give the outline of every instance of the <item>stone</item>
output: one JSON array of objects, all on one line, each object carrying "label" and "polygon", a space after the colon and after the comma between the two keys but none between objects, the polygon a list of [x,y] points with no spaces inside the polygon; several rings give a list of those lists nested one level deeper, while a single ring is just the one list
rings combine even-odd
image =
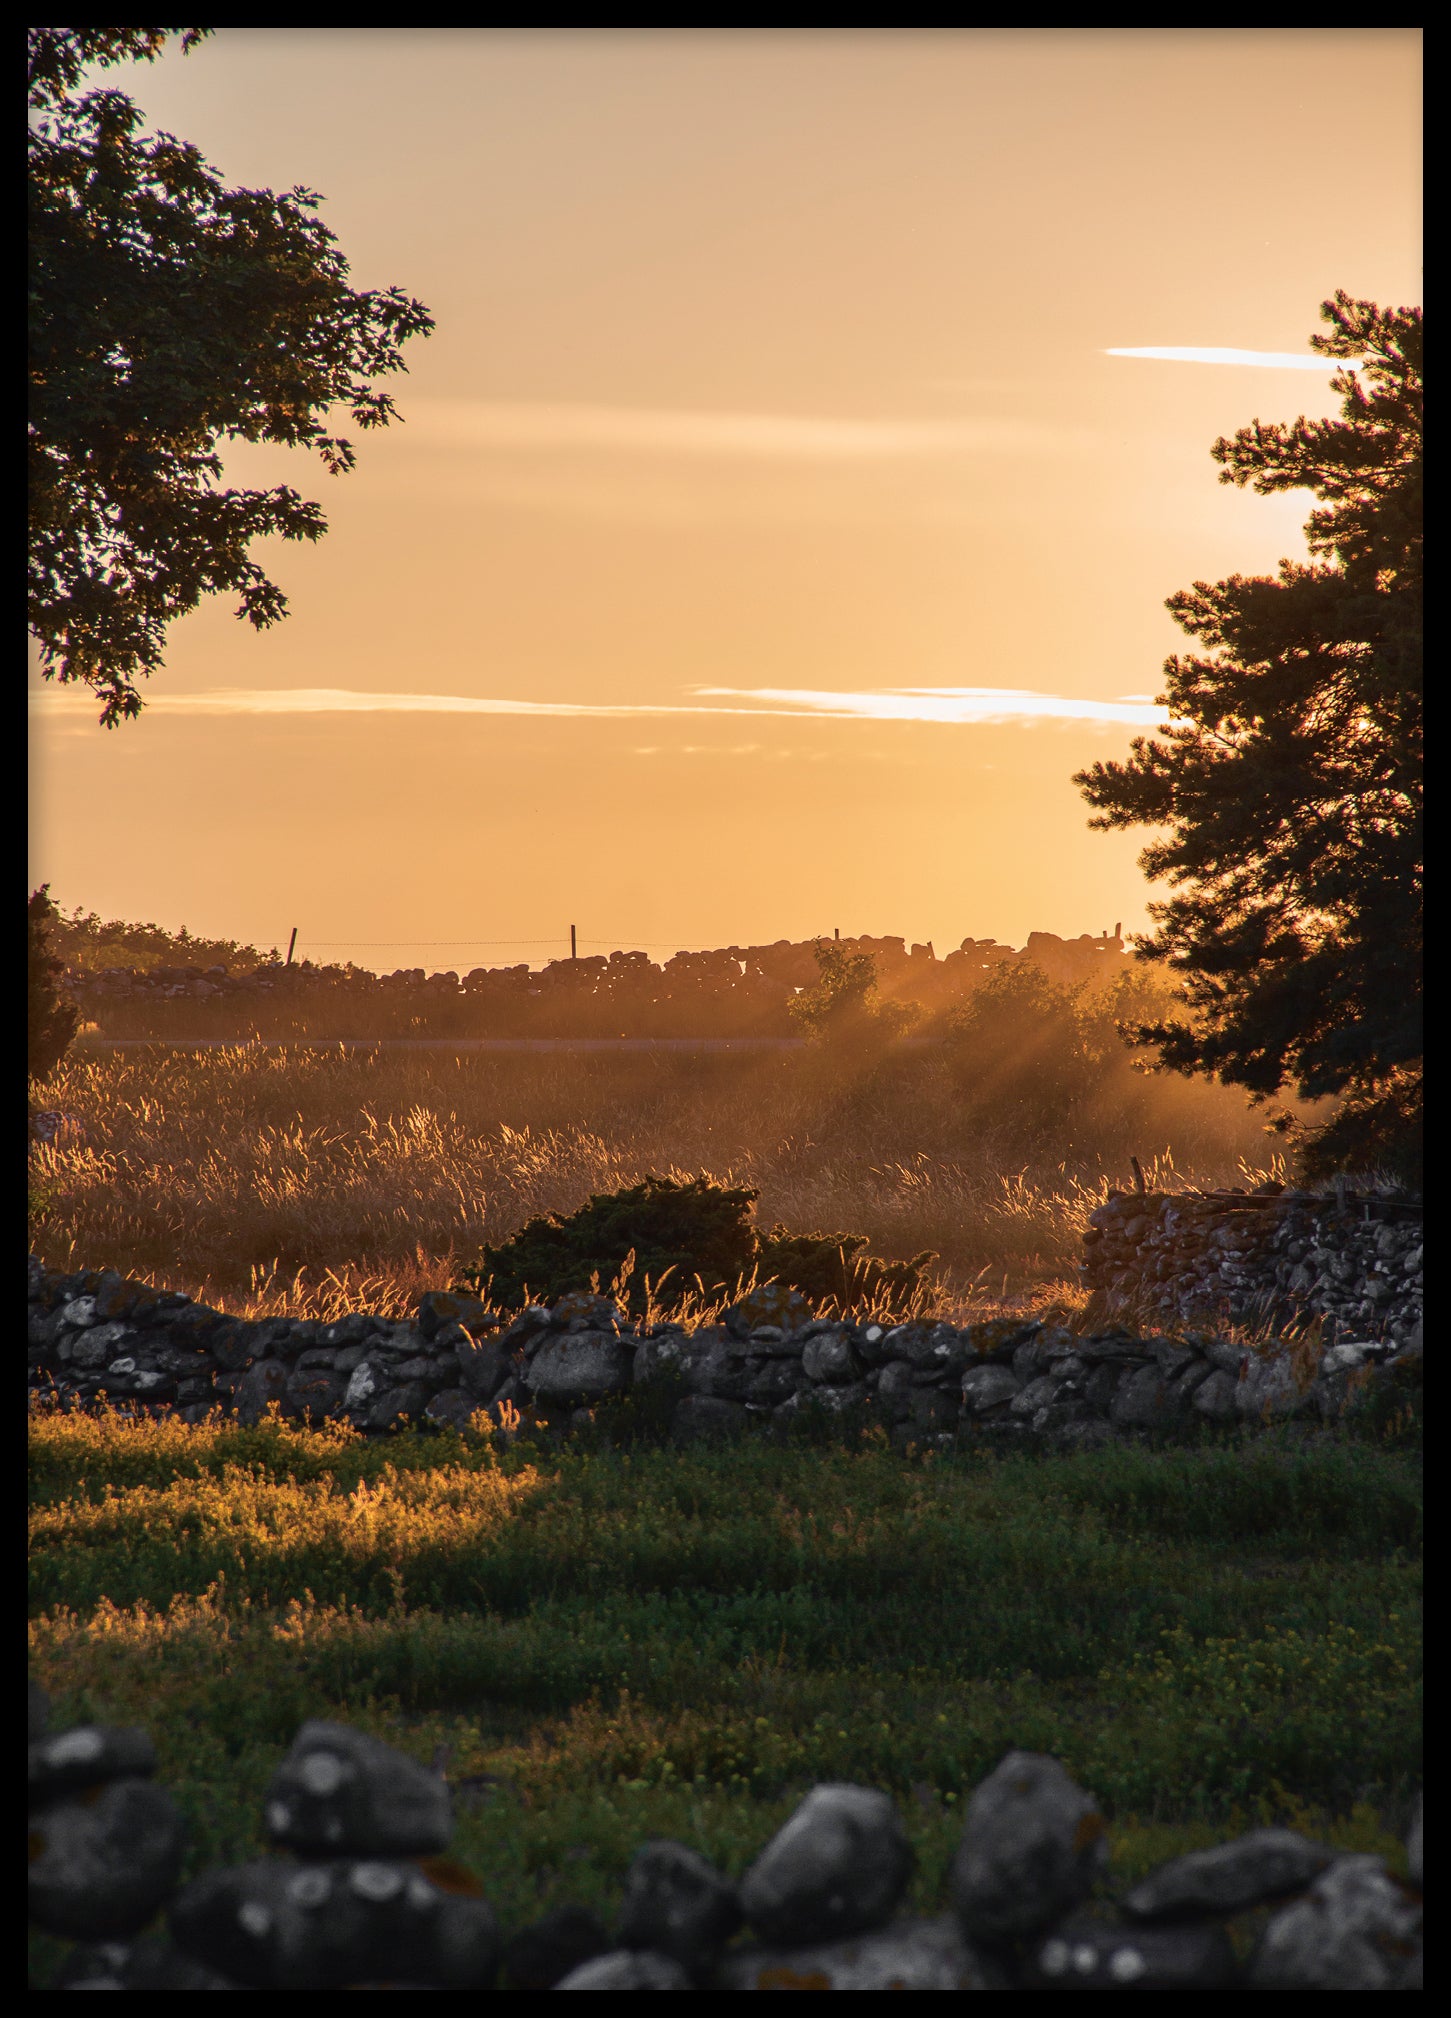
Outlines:
[{"label": "stone", "polygon": [[233,1394],[233,1406],[244,1424],[254,1426],[264,1418],[271,1403],[275,1401],[283,1414],[288,1413],[291,1404],[288,1392],[290,1380],[288,1366],[282,1360],[268,1360],[254,1363],[243,1375]]},{"label": "stone", "polygon": [[695,1850],[671,1840],[646,1842],[637,1852],[627,1872],[617,1934],[623,1949],[651,1951],[670,1958],[691,1974],[712,1963],[720,1948],[738,1931],[744,1917],[737,1887]]},{"label": "stone", "polygon": [[298,1852],[335,1856],[366,1853],[393,1856],[424,1856],[447,1848],[452,1834],[451,1802],[447,1785],[440,1777],[384,1743],[341,1723],[310,1719],[301,1727],[290,1751],[273,1776],[266,1795],[265,1816],[270,1841]]},{"label": "stone", "polygon": [[32,1802],[52,1799],[84,1790],[113,1779],[150,1777],[156,1771],[157,1759],[154,1744],[146,1731],[138,1727],[119,1727],[88,1724],[39,1738],[28,1747],[28,1796]]},{"label": "stone", "polygon": [[1237,1406],[1237,1382],[1233,1376],[1223,1371],[1213,1371],[1198,1385],[1193,1393],[1191,1405],[1194,1411],[1212,1421],[1226,1422],[1234,1420],[1239,1412]]},{"label": "stone", "polygon": [[912,1852],[903,1824],[889,1796],[875,1789],[830,1782],[813,1788],[747,1871],[740,1886],[741,1905],[752,1931],[768,1943],[811,1943],[865,1932],[887,1921],[900,1898],[912,1869]]},{"label": "stone", "polygon": [[1181,1400],[1155,1363],[1136,1370],[1118,1386],[1110,1406],[1110,1420],[1117,1426],[1154,1427],[1175,1411]]},{"label": "stone", "polygon": [[29,1823],[28,1912],[36,1924],[48,1933],[74,1939],[113,1939],[139,1932],[174,1891],[182,1866],[186,1825],[171,1793],[146,1779],[117,1777],[79,1795],[63,1795],[32,1811]]},{"label": "stone", "polygon": [[980,1365],[969,1369],[963,1376],[961,1390],[964,1406],[976,1414],[982,1414],[1007,1402],[1018,1392],[1018,1380],[1011,1370],[1002,1366]]},{"label": "stone", "polygon": [[754,1326],[778,1327],[783,1333],[798,1331],[811,1321],[815,1314],[800,1291],[777,1282],[767,1282],[749,1291],[727,1311],[724,1323],[733,1336],[745,1338]]},{"label": "stone", "polygon": [[933,1920],[902,1921],[878,1930],[835,1942],[778,1949],[751,1948],[728,1956],[720,1972],[719,1987],[731,1990],[947,1990],[993,1988],[950,1915]]},{"label": "stone", "polygon": [[490,1340],[458,1347],[455,1354],[461,1386],[480,1402],[492,1400],[514,1369],[514,1362],[496,1341]]},{"label": "stone", "polygon": [[546,1340],[529,1362],[529,1384],[540,1401],[567,1402],[577,1406],[593,1404],[626,1391],[631,1381],[633,1356],[631,1349],[612,1335],[584,1331]]},{"label": "stone", "polygon": [[1122,1903],[1126,1915],[1146,1921],[1217,1914],[1228,1915],[1302,1889],[1334,1861],[1337,1853],[1288,1829],[1265,1827],[1210,1849],[1188,1853],[1162,1866],[1130,1891]]},{"label": "stone", "polygon": [[1106,1826],[1097,1806],[1055,1759],[1039,1754],[1011,1750],[974,1793],[966,1809],[964,1835],[951,1871],[953,1899],[963,1931],[969,1940],[1008,1941],[1041,1932],[1084,1899],[1108,1866]]},{"label": "stone", "polygon": [[1422,1911],[1419,1897],[1390,1876],[1381,1859],[1367,1854],[1339,1858],[1315,1879],[1304,1898],[1284,1908],[1266,1925],[1246,1974],[1255,1989],[1332,1989],[1389,1990],[1420,1987]]},{"label": "stone", "polygon": [[424,1340],[431,1340],[444,1324],[459,1324],[467,1333],[474,1334],[502,1327],[502,1319],[480,1298],[463,1292],[433,1291],[421,1295],[417,1308],[416,1327]]},{"label": "stone", "polygon": [[692,1988],[688,1975],[678,1963],[665,1956],[646,1951],[618,1950],[582,1964],[553,1986],[556,1990],[600,1990],[629,1992],[648,1990],[680,1991]]},{"label": "stone", "polygon": [[1025,1974],[1024,1988],[1105,1990],[1206,1989],[1227,1987],[1237,1980],[1235,1949],[1220,1926],[1183,1926],[1122,1928],[1090,1922],[1078,1925],[1067,1924],[1036,1946]]},{"label": "stone", "polygon": [[846,1334],[838,1332],[827,1332],[810,1339],[804,1345],[801,1356],[801,1369],[808,1380],[836,1385],[844,1385],[856,1379],[860,1370],[860,1363]]},{"label": "stone", "polygon": [[474,1417],[485,1406],[477,1397],[461,1388],[441,1390],[427,1403],[423,1412],[423,1419],[451,1428],[468,1429]]}]

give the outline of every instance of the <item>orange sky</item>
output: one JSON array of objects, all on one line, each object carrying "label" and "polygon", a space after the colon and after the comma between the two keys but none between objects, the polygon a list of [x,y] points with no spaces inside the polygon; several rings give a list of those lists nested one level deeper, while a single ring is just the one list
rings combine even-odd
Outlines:
[{"label": "orange sky", "polygon": [[1153,725],[1162,658],[1186,643],[1162,606],[1174,589],[1302,555],[1307,493],[1267,500],[1218,484],[1210,443],[1250,421],[1336,412],[1327,367],[1109,355],[1148,347],[1236,349],[1300,359],[1334,288],[1397,305],[1421,301],[1418,30],[1122,31],[222,30],[185,57],[97,74],[203,153],[230,184],[315,187],[360,286],[403,286],[438,318],[390,381],[404,424],[360,437],[352,476],[283,450],[231,451],[232,481],[288,482],[322,502],[332,529],[317,547],[266,541],[254,550],[291,600],[288,620],[258,635],[219,597],[177,625],[139,721],[103,733],[90,692],[32,680],[31,870],[59,903],[269,945],[299,926],[298,957],[454,967],[556,957],[576,922],[582,953],[889,931],[936,944],[1146,924],[1141,835],[1093,835],[1070,774]]}]

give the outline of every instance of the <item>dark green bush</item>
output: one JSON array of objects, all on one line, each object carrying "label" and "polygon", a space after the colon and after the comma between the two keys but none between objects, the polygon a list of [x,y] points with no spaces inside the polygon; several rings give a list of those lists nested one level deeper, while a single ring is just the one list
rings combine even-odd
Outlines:
[{"label": "dark green bush", "polygon": [[553,1299],[574,1290],[589,1290],[593,1278],[607,1291],[633,1251],[634,1265],[622,1292],[633,1315],[643,1314],[647,1277],[652,1285],[672,1270],[665,1292],[677,1296],[692,1288],[714,1296],[733,1288],[755,1265],[757,1242],[749,1216],[757,1191],[721,1186],[704,1177],[685,1181],[649,1176],[642,1183],[611,1194],[596,1194],[568,1218],[555,1214],[534,1218],[502,1245],[484,1247],[479,1267],[465,1271],[456,1287],[484,1290],[503,1307],[515,1307],[530,1297]]},{"label": "dark green bush", "polygon": [[528,1221],[508,1242],[483,1248],[479,1264],[461,1271],[454,1288],[485,1295],[502,1308],[517,1308],[530,1298],[552,1301],[575,1290],[610,1289],[634,1257],[620,1295],[633,1316],[643,1315],[650,1286],[660,1309],[672,1309],[688,1291],[712,1298],[735,1294],[752,1275],[796,1288],[812,1302],[910,1300],[922,1286],[923,1270],[938,1257],[926,1250],[907,1261],[888,1261],[864,1253],[868,1236],[848,1233],[793,1234],[779,1224],[762,1235],[749,1219],[758,1191],[722,1186],[705,1177],[685,1180],[648,1176],[642,1183],[611,1194],[595,1194],[571,1216],[553,1214]]},{"label": "dark green bush", "polygon": [[759,1237],[758,1273],[762,1280],[775,1279],[798,1290],[811,1301],[819,1303],[834,1299],[844,1306],[852,1302],[909,1302],[923,1287],[923,1271],[940,1257],[927,1249],[908,1260],[890,1261],[863,1253],[869,1236],[857,1234],[792,1234],[781,1224]]}]

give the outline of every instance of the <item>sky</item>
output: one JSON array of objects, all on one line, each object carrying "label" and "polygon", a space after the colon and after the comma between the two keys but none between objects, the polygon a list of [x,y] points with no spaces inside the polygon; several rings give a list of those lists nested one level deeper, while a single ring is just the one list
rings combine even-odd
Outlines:
[{"label": "sky", "polygon": [[287,620],[259,634],[215,596],[174,626],[139,720],[103,732],[90,691],[30,677],[30,877],[62,905],[270,947],[298,928],[297,955],[374,967],[498,965],[586,952],[892,933],[948,951],[963,939],[1147,929],[1146,832],[1095,834],[1073,773],[1156,729],[1163,659],[1190,644],[1163,607],[1174,590],[1303,557],[1308,492],[1264,498],[1220,484],[1210,445],[1252,421],[1337,414],[1331,370],[1307,344],[1334,290],[1399,306],[1421,301],[1419,30],[221,30],[187,54],[96,73],[237,185],[315,188],[359,288],[401,286],[437,318],[388,380],[402,423],[360,435],[355,471],[337,479],[301,452],[231,444],[229,483],[291,483],[328,515],[322,542],[253,546],[290,601]]}]

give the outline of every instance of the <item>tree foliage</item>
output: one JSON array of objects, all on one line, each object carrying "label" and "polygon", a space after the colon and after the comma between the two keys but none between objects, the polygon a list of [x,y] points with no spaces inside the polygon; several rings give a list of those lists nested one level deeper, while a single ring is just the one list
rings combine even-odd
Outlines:
[{"label": "tree foliage", "polygon": [[1331,333],[1310,338],[1323,355],[1363,362],[1332,377],[1342,418],[1252,425],[1213,445],[1223,481],[1269,493],[1306,487],[1320,502],[1305,526],[1311,564],[1282,560],[1277,578],[1239,576],[1174,594],[1166,606],[1207,652],[1166,661],[1162,740],[1135,738],[1127,763],[1099,763],[1076,777],[1102,829],[1146,825],[1162,830],[1139,859],[1149,877],[1166,879],[1179,893],[1149,906],[1156,928],[1140,948],[1180,977],[1189,1019],[1143,1026],[1165,1067],[1219,1076],[1263,1100],[1292,1081],[1303,1099],[1343,1095],[1342,1117],[1310,1157],[1398,1163],[1415,1154],[1406,1127],[1417,1109],[1421,1054],[1422,836],[1422,326],[1419,309],[1383,309],[1340,292],[1321,309]]},{"label": "tree foliage", "polygon": [[[259,491],[222,486],[218,443],[225,438],[314,449],[333,475],[354,466],[351,443],[324,430],[331,408],[345,404],[359,429],[384,426],[396,413],[371,380],[402,368],[401,343],[433,327],[427,309],[398,290],[353,292],[346,262],[318,217],[316,192],[227,189],[195,148],[165,133],[140,137],[141,110],[118,90],[76,91],[84,68],[157,57],[172,29],[29,29],[29,133],[30,526],[28,616],[46,678],[89,683],[103,702],[101,722],[109,728],[142,710],[136,680],[160,666],[166,627],[211,592],[238,592],[238,616],[263,629],[286,614],[286,599],[247,552],[257,535],[316,540],[327,528],[321,509],[287,485]],[[183,51],[210,31],[180,30]]]},{"label": "tree foliage", "polygon": [[878,992],[875,957],[848,944],[822,940],[812,950],[820,978],[788,1004],[788,1014],[805,1035],[818,1044],[850,1048],[889,1041],[909,1027],[918,1013],[913,1005],[882,999]]},{"label": "tree foliage", "polygon": [[28,1077],[32,1080],[46,1080],[61,1062],[80,1025],[79,1009],[61,993],[64,963],[51,948],[48,931],[56,915],[49,898],[49,884],[44,884],[31,895],[28,903],[27,1030]]}]

